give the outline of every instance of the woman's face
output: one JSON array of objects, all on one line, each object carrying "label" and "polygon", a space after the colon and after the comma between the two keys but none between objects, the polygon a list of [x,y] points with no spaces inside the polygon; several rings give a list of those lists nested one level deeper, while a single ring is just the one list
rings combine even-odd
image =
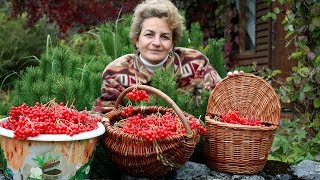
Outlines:
[{"label": "woman's face", "polygon": [[142,24],[142,29],[137,41],[135,43],[136,47],[138,48],[143,58],[152,64],[156,64],[159,63],[164,60],[173,47],[173,31],[170,29],[168,24],[165,19],[154,17],[150,18],[146,18]]}]

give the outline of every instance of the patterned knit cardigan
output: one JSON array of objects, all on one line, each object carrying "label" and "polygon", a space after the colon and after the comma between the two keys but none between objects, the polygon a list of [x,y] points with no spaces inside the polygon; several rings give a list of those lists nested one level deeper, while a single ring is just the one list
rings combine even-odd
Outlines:
[{"label": "patterned knit cardigan", "polygon": [[[115,102],[120,93],[127,87],[137,84],[141,84],[150,85],[152,73],[146,69],[138,57],[133,54],[127,54],[113,61],[107,65],[103,72],[102,77],[101,96],[94,101],[92,112],[104,114],[112,110]],[[176,47],[172,56],[164,63],[163,68],[174,68],[175,75],[177,76],[177,84],[180,90],[192,92],[196,95],[205,89],[212,90],[217,82],[221,81],[221,78],[213,66],[209,64],[208,58],[198,51],[188,48]],[[199,99],[196,96],[195,99]]]}]

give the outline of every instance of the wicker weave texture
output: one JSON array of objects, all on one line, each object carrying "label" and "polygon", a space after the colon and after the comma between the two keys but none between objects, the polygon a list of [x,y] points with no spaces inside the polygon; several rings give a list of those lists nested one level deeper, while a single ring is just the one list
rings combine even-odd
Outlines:
[{"label": "wicker weave texture", "polygon": [[[153,178],[162,176],[173,170],[178,168],[185,164],[192,154],[196,145],[199,141],[200,136],[198,130],[190,130],[190,133],[172,136],[157,140],[153,142],[136,136],[124,133],[113,127],[115,123],[121,120],[125,120],[121,115],[122,108],[118,108],[104,115],[106,120],[104,124],[107,130],[103,136],[103,143],[114,164],[122,171],[132,176]],[[137,106],[134,109],[133,115],[139,113],[147,115],[154,113],[164,114],[167,112],[176,113],[176,109],[154,106],[143,107]],[[193,120],[197,120],[196,118],[186,112],[182,112],[184,119]],[[139,86],[139,88],[146,87],[144,86]]]},{"label": "wicker weave texture", "polygon": [[204,145],[205,157],[206,157],[208,166],[213,169],[217,170],[221,172],[225,172],[243,174],[253,174],[263,169],[266,162],[274,138],[274,134],[278,126],[272,126],[268,128],[262,129],[256,128],[252,128],[252,129],[239,126],[238,128],[233,126],[225,126],[226,123],[212,122],[212,119],[206,119],[206,123],[207,133],[204,139]]},{"label": "wicker weave texture", "polygon": [[211,93],[208,102],[207,113],[216,115],[220,115],[226,113],[230,110],[236,111],[240,111],[241,116],[245,117],[249,116],[258,117],[266,124],[279,125],[280,113],[280,104],[279,99],[277,95],[271,85],[261,78],[257,76],[250,74],[244,74],[244,75],[229,77],[222,80],[215,88]]},{"label": "wicker weave texture", "polygon": [[[242,174],[253,174],[263,169],[265,164],[273,142],[275,132],[278,127],[280,118],[280,103],[276,93],[273,89],[267,82],[260,78],[251,74],[245,74],[240,76],[228,77],[222,80],[215,88],[212,92],[208,101],[207,114],[205,118],[207,133],[204,139],[204,153],[209,167],[216,170],[223,172]],[[240,111],[242,117],[253,117],[260,118],[264,126],[256,126],[238,125],[227,123],[217,121],[216,117],[228,112],[229,110],[236,111]]]}]

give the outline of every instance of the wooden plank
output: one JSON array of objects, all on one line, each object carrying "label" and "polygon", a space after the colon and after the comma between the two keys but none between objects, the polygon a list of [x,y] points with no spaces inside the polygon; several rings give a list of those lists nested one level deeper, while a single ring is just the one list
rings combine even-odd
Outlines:
[{"label": "wooden plank", "polygon": [[256,3],[256,12],[261,11],[267,9],[269,9],[268,3],[265,3],[261,2],[263,3]]},{"label": "wooden plank", "polygon": [[257,12],[260,11],[267,9],[269,9],[269,7],[267,3],[259,3],[261,4],[256,4],[256,10]]},{"label": "wooden plank", "polygon": [[269,36],[269,32],[267,28],[266,30],[258,31],[256,33],[256,38],[266,37]]},{"label": "wooden plank", "polygon": [[260,24],[256,24],[256,31],[260,31],[265,30],[270,28],[270,25],[267,21],[266,23]]},{"label": "wooden plank", "polygon": [[258,5],[262,4],[266,4],[266,1],[264,0],[256,0],[256,4],[260,4]]},{"label": "wooden plank", "polygon": [[258,17],[257,19],[256,17],[256,25],[265,24],[267,24],[270,20],[269,19],[264,21],[262,18]]},{"label": "wooden plank", "polygon": [[268,58],[266,57],[260,57],[262,58],[247,59],[242,60],[238,60],[238,65],[251,65],[255,62],[259,65],[265,64],[263,65],[268,65]]},{"label": "wooden plank", "polygon": [[246,48],[246,41],[245,43],[246,37],[246,7],[247,9],[246,5],[246,1],[240,1],[240,6],[239,23],[239,32],[238,30],[239,36],[239,42],[240,52],[244,52]]},{"label": "wooden plank", "polygon": [[256,45],[265,44],[269,43],[269,37],[262,37],[260,38],[256,38]]},{"label": "wooden plank", "polygon": [[266,15],[270,10],[268,9],[263,9],[265,10],[257,11],[256,13],[256,17],[259,18],[262,16]]},{"label": "wooden plank", "polygon": [[256,52],[266,50],[268,51],[269,49],[269,44],[260,44],[256,45],[256,49],[255,47]]},{"label": "wooden plank", "polygon": [[261,52],[251,53],[245,53],[239,54],[237,58],[238,60],[245,59],[252,59],[256,58],[267,57],[269,56],[269,52],[267,51],[259,51]]},{"label": "wooden plank", "polygon": [[256,26],[264,25],[265,24],[269,24],[269,19],[268,21],[264,21],[260,18],[256,18]]}]

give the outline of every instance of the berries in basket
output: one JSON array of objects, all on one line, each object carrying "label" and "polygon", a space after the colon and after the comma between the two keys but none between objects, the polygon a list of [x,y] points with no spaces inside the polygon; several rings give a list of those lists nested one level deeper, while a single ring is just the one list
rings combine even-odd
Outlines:
[{"label": "berries in basket", "polygon": [[[205,128],[200,124],[200,120],[189,114],[181,110],[172,99],[159,90],[149,86],[141,85],[137,85],[128,88],[121,93],[117,100],[114,110],[106,114],[103,120],[106,128],[106,132],[103,137],[103,143],[112,160],[118,167],[122,171],[132,176],[145,177],[158,177],[167,174],[169,171],[174,170],[185,164],[194,151],[195,146],[199,140],[200,134],[206,133]],[[157,106],[137,106],[117,107],[126,95],[129,99],[140,100],[147,100],[146,92],[152,93],[164,99],[172,108]],[[140,97],[135,97],[138,93]]]}]

